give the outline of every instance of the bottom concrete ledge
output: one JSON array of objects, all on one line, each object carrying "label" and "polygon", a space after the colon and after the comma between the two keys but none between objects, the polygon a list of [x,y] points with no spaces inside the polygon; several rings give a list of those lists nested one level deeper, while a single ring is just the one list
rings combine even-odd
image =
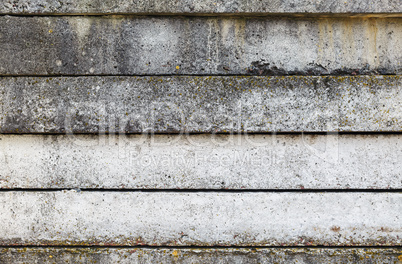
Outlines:
[{"label": "bottom concrete ledge", "polygon": [[6,264],[11,263],[104,263],[212,263],[312,263],[402,263],[402,249],[390,248],[284,248],[280,249],[274,248],[256,249],[224,248],[226,249],[209,248],[25,248],[4,248],[0,249],[0,263]]}]

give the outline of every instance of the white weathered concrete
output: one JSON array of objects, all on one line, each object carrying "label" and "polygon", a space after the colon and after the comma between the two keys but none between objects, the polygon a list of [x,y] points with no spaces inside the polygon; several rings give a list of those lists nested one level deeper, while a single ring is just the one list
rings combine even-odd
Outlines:
[{"label": "white weathered concrete", "polygon": [[393,248],[304,248],[257,248],[253,249],[245,248],[168,248],[84,248],[4,248],[0,249],[0,263],[5,264],[27,263],[34,264],[63,264],[67,263],[98,264],[137,264],[173,263],[190,264],[198,263],[225,264],[270,264],[274,263],[281,264],[305,264],[328,263],[357,264],[398,264],[402,250]]},{"label": "white weathered concrete", "polygon": [[162,17],[110,16],[87,17],[1,16],[0,21],[0,75],[162,75],[218,75],[323,75],[402,74],[402,18],[277,18]]},{"label": "white weathered concrete", "polygon": [[273,132],[308,131],[313,132],[344,131],[359,132],[380,131],[397,132],[402,131],[402,78],[398,76],[316,77],[297,76],[279,77],[236,77],[230,76],[202,77],[186,76],[160,77],[60,77],[56,78],[34,77],[9,77],[0,79],[0,133],[63,133],[67,132],[88,133],[106,132],[139,133],[147,132],[164,133],[197,132],[208,133],[223,132]]},{"label": "white weathered concrete", "polygon": [[150,137],[145,135],[119,136],[108,135],[104,136],[76,135],[62,136],[20,135],[0,135],[0,188],[93,188],[218,189],[222,188],[237,189],[368,189],[402,188],[402,135],[334,135],[178,135],[162,135]]},{"label": "white weathered concrete", "polygon": [[312,14],[319,13],[342,13],[353,14],[360,13],[365,14],[380,13],[397,14],[402,12],[401,3],[397,0],[352,0],[348,1],[340,0],[317,0],[313,1],[307,0],[272,0],[268,1],[250,0],[217,0],[213,1],[203,0],[178,0],[174,1],[166,0],[137,0],[133,1],[121,0],[65,0],[61,1],[57,0],[3,0],[0,4],[0,13],[25,14],[91,14],[129,13],[140,14],[191,14],[195,15],[210,14],[259,14],[263,15],[279,13],[285,14],[292,13]]},{"label": "white weathered concrete", "polygon": [[0,245],[164,245],[168,246],[183,245],[213,246],[218,245],[252,246],[311,245],[331,245],[335,246],[348,245],[373,246],[401,245],[402,227],[401,215],[402,209],[402,193],[241,193],[199,192],[195,193],[137,192],[92,192],[58,191],[56,192],[0,192],[0,199]]}]

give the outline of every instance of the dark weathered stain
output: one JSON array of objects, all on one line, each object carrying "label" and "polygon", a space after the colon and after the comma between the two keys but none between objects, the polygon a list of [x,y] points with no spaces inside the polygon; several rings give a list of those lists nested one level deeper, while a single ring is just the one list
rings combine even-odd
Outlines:
[{"label": "dark weathered stain", "polygon": [[393,71],[389,69],[383,67],[379,68],[370,69],[370,65],[366,64],[363,68],[347,68],[343,67],[338,69],[334,69],[330,70],[324,67],[323,65],[315,63],[309,63],[305,69],[299,70],[287,70],[283,68],[278,67],[262,59],[262,60],[252,62],[250,67],[247,71],[247,75],[270,76],[291,76],[295,75],[302,76],[345,76],[368,75],[386,75],[393,74]]}]

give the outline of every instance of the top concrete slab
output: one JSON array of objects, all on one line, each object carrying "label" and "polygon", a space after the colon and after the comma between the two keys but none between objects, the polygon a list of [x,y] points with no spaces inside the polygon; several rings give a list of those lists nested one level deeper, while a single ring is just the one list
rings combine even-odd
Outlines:
[{"label": "top concrete slab", "polygon": [[255,14],[259,15],[278,14],[370,14],[402,14],[402,6],[400,0],[354,0],[350,1],[340,0],[317,0],[313,1],[305,0],[272,0],[268,1],[254,0],[217,0],[213,1],[199,0],[179,0],[175,1],[165,0],[136,0],[132,1],[124,0],[65,0],[61,1],[57,0],[7,0],[0,2],[0,14],[188,14],[192,15],[215,14]]}]

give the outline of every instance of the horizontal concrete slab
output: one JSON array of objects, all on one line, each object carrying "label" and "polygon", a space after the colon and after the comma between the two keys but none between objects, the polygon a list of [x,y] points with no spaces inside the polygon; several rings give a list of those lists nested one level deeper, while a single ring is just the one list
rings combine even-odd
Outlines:
[{"label": "horizontal concrete slab", "polygon": [[325,77],[204,77],[179,76],[175,77],[80,77],[38,78],[32,77],[0,78],[0,133],[54,133],[77,132],[82,133],[115,132],[133,133],[152,132],[159,133],[202,132],[212,133],[219,132],[269,132],[310,131],[314,132],[341,131],[366,132],[371,131],[402,131],[402,80],[400,76]]},{"label": "horizontal concrete slab", "polygon": [[19,14],[79,14],[83,13],[106,14],[114,13],[155,14],[219,14],[223,13],[240,14],[244,14],[255,13],[260,14],[285,13],[364,13],[402,13],[402,9],[399,0],[354,0],[350,1],[336,0],[321,0],[317,1],[299,0],[279,0],[273,1],[245,0],[218,0],[214,1],[198,0],[180,0],[176,1],[162,0],[144,0],[138,1],[116,0],[65,0],[61,1],[53,0],[4,0],[0,5],[0,13]]},{"label": "horizontal concrete slab", "polygon": [[0,143],[0,188],[71,188],[76,189],[99,188],[184,189],[346,189],[402,189],[402,135],[331,135],[327,136],[299,135],[243,135],[225,136],[221,135],[163,136],[93,136],[79,135],[73,136],[1,135]]},{"label": "horizontal concrete slab", "polygon": [[0,75],[159,75],[163,74],[176,75],[244,75],[317,75],[402,74],[402,18],[336,18],[332,19],[304,18],[227,18],[205,17],[142,17],[126,16],[82,17],[31,17],[1,16],[0,21]]},{"label": "horizontal concrete slab", "polygon": [[348,245],[363,246],[382,246],[401,245],[402,227],[400,216],[402,209],[402,193],[226,193],[196,192],[192,193],[140,192],[91,192],[60,191],[56,192],[0,192],[0,207],[2,211],[0,215],[0,245],[116,245],[214,246],[218,245],[253,246],[298,246],[321,245],[344,246]]},{"label": "horizontal concrete slab", "polygon": [[307,264],[324,263],[363,264],[371,263],[374,264],[393,264],[398,263],[402,254],[402,250],[390,248],[358,248],[350,249],[346,248],[330,249],[323,248],[317,249],[308,248],[304,249],[297,248],[275,249],[264,249],[260,248],[252,249],[244,249],[240,248],[232,249],[221,249],[213,248],[209,249],[201,248],[162,248],[158,249],[142,248],[111,248],[107,249],[97,248],[4,248],[0,250],[0,262],[4,264],[27,263],[56,264],[63,263],[118,263],[123,264],[142,263],[184,263],[250,263]]}]

